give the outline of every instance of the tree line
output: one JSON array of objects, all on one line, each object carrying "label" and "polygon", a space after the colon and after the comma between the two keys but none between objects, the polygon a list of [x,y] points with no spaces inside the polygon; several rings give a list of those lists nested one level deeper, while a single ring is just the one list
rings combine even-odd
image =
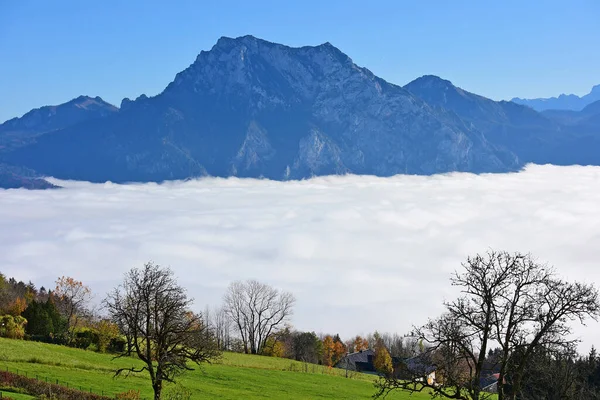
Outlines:
[{"label": "tree line", "polygon": [[386,396],[390,391],[426,392],[436,397],[470,400],[486,399],[496,395],[498,399],[600,399],[600,359],[594,349],[583,357],[576,352],[577,340],[571,336],[573,323],[583,323],[600,315],[598,292],[594,285],[561,280],[554,269],[527,254],[490,251],[467,259],[453,275],[450,283],[461,289],[461,297],[444,303],[445,313],[403,335],[376,332],[344,340],[337,334],[320,334],[295,330],[290,322],[296,300],[292,294],[254,280],[232,282],[227,288],[221,306],[198,313],[192,311],[193,301],[178,283],[172,270],[150,262],[126,273],[121,284],[106,296],[99,310],[91,306],[91,290],[81,282],[69,277],[60,277],[51,291],[0,276],[0,336],[18,339],[26,338],[115,353],[119,356],[135,356],[144,362],[142,367],[116,370],[117,375],[147,371],[156,399],[160,399],[165,382],[175,382],[180,374],[197,364],[218,360],[224,350],[287,358],[330,366],[348,365],[349,354],[372,349],[372,362],[380,378],[376,384],[375,397]]}]

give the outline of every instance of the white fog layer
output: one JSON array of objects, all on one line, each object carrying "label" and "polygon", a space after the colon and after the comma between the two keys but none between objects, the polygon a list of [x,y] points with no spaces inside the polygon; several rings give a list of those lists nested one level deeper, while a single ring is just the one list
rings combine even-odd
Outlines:
[{"label": "white fog layer", "polygon": [[[200,311],[207,305],[219,305],[226,286],[233,280],[252,278],[295,293],[297,300],[292,324],[299,329],[348,336],[376,330],[403,333],[442,312],[442,302],[457,295],[448,278],[467,256],[489,249],[530,252],[541,261],[549,261],[564,278],[600,284],[600,167],[530,166],[522,173],[479,175],[457,173],[430,177],[400,176],[389,178],[354,176],[317,178],[306,181],[286,182],[246,179],[203,179],[199,181],[125,185],[54,181],[66,189],[41,191],[0,190],[0,272],[50,289],[57,276],[70,275],[91,287],[98,301],[121,280],[124,272],[149,260],[172,268]],[[600,334],[600,324],[593,322],[575,332],[588,344]]]}]

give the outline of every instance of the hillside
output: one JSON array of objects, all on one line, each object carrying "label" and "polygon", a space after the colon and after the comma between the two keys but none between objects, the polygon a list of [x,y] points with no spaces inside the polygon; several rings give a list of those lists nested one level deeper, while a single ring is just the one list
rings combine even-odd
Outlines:
[{"label": "hillside", "polygon": [[[307,399],[314,398],[327,399],[368,399],[374,394],[373,375],[356,374],[348,379],[342,376],[345,371],[309,364],[305,364],[285,359],[230,353],[225,353],[221,361],[187,373],[179,381],[193,393],[192,399],[253,399],[264,398]],[[34,342],[0,339],[0,368],[26,373],[30,376],[48,377],[52,381],[68,382],[71,387],[81,386],[84,390],[92,389],[96,393],[114,394],[131,389],[140,390],[143,398],[151,398],[152,392],[148,377],[144,374],[135,374],[127,378],[113,378],[113,370],[118,366],[130,366],[138,361],[132,358],[114,359],[109,355],[65,347]],[[387,399],[409,399],[413,400],[428,399],[429,395],[421,394],[409,395],[402,393],[393,393]]]}]

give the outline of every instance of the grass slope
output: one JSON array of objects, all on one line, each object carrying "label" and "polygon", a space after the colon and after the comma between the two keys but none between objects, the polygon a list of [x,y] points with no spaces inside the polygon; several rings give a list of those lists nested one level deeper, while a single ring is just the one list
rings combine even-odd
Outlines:
[{"label": "grass slope", "polygon": [[[350,379],[343,377],[344,371],[310,364],[305,364],[285,359],[230,353],[225,353],[221,361],[186,373],[179,379],[180,383],[193,393],[192,399],[360,399],[369,399],[375,391],[373,384],[374,377],[366,374],[356,374]],[[139,360],[132,358],[121,358],[113,360],[112,356],[60,346],[0,338],[0,368],[25,373],[31,377],[47,378],[74,387],[111,395],[131,389],[140,390],[142,397],[149,399],[153,396],[147,373],[134,374],[126,378],[113,378],[115,368],[140,365]],[[428,394],[415,394],[411,396],[398,392],[388,396],[388,399],[403,399],[420,400],[429,398]]]}]

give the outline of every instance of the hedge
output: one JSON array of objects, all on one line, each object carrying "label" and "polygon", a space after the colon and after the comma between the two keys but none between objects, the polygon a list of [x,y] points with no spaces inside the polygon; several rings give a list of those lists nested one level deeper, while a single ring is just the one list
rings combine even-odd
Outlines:
[{"label": "hedge", "polygon": [[10,372],[4,371],[0,371],[0,385],[5,386],[9,386],[23,389],[29,394],[35,396],[52,395],[61,400],[108,400],[112,399],[111,397],[103,396],[97,394],[89,393],[77,390],[35,379],[26,377]]}]

